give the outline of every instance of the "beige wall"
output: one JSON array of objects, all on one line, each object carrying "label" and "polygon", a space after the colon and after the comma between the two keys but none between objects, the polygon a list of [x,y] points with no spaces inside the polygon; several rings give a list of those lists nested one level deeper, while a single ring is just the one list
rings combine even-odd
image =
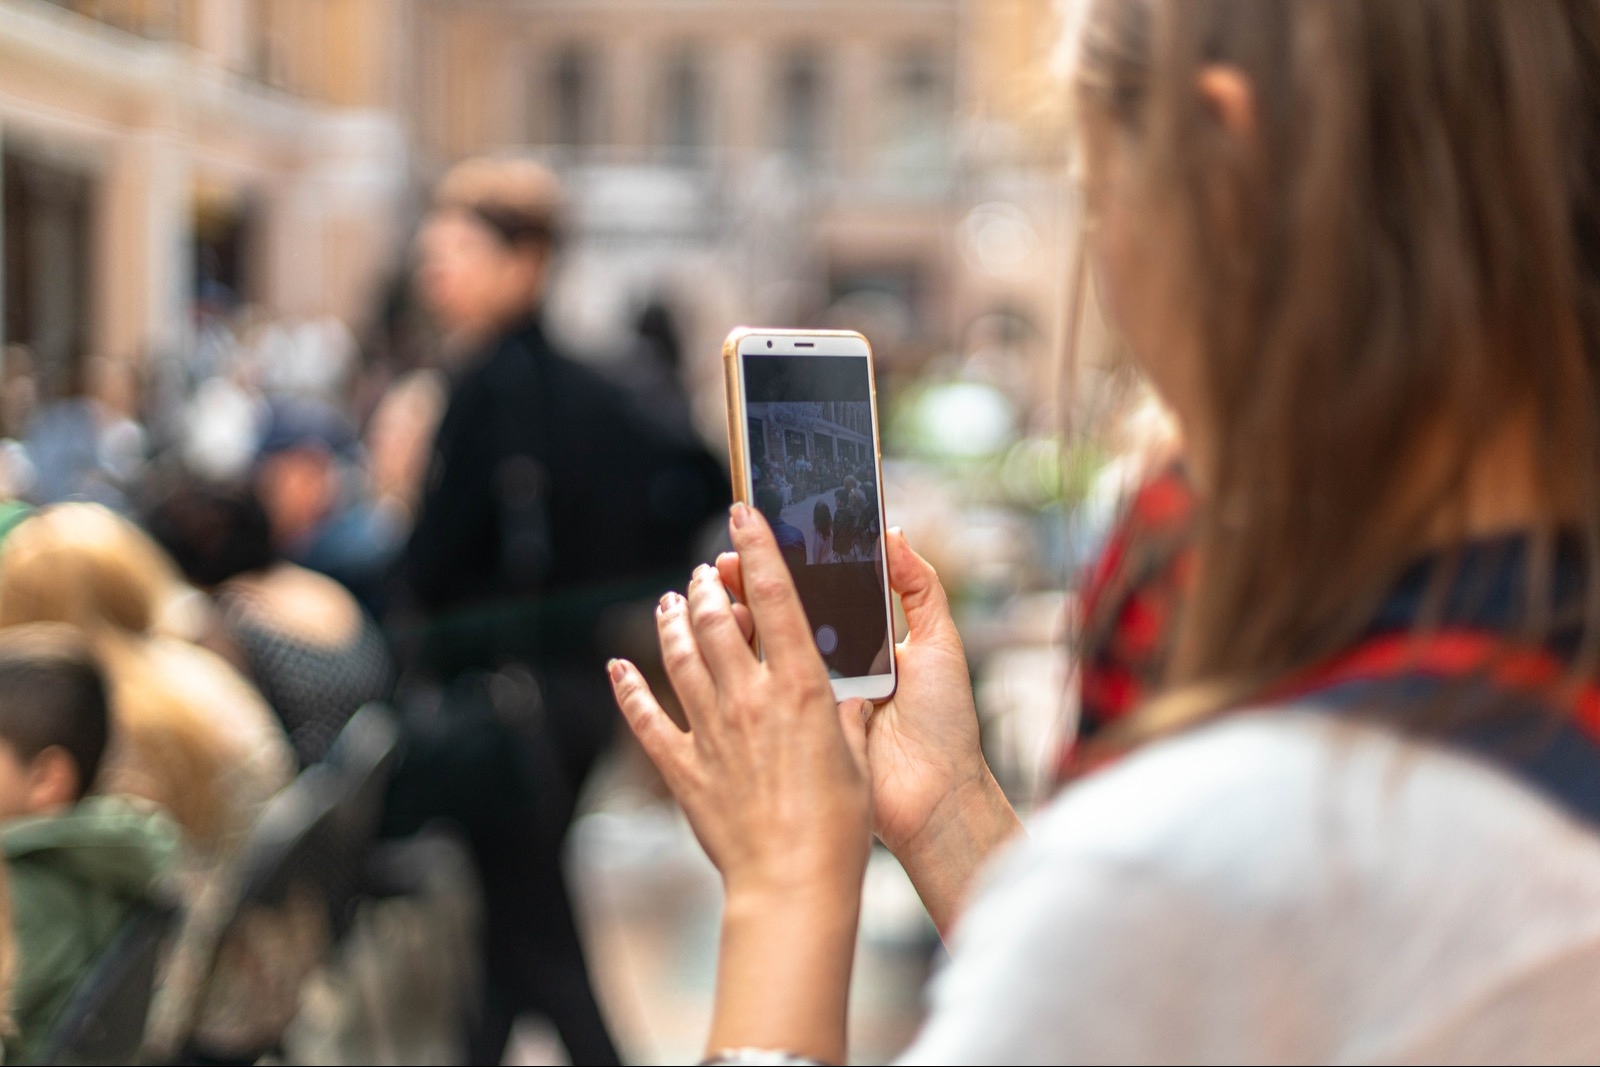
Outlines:
[{"label": "beige wall", "polygon": [[736,150],[771,147],[773,88],[785,56],[797,48],[810,48],[829,66],[836,148],[847,169],[864,167],[881,100],[873,91],[887,66],[903,48],[922,45],[955,61],[961,5],[957,0],[555,0],[534,5],[502,0],[421,0],[414,69],[427,71],[428,85],[416,118],[419,148],[439,162],[513,143],[549,141],[551,133],[540,96],[562,47],[580,45],[595,55],[601,83],[601,145],[625,154],[646,152],[659,144],[660,83],[668,60],[687,46],[703,61],[704,83],[711,97],[710,128],[714,142]]},{"label": "beige wall", "polygon": [[[270,313],[300,315],[332,313],[356,323],[365,315],[376,276],[394,253],[395,225],[406,178],[404,133],[394,114],[402,0],[187,0],[177,30],[186,40],[151,39],[94,22],[37,0],[0,1],[0,139],[13,151],[63,156],[96,179],[90,302],[94,314],[93,353],[128,358],[183,345],[190,329],[192,222],[197,185],[261,205],[257,297]],[[262,16],[294,24],[280,72],[297,94],[240,76],[261,53]]]}]

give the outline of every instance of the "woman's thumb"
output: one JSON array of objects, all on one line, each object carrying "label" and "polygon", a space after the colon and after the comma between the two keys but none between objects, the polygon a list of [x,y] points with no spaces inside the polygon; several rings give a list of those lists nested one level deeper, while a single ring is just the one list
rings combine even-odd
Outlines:
[{"label": "woman's thumb", "polygon": [[900,596],[910,634],[914,637],[928,637],[947,628],[954,629],[947,598],[934,568],[911,548],[901,528],[895,527],[886,532],[890,586]]}]

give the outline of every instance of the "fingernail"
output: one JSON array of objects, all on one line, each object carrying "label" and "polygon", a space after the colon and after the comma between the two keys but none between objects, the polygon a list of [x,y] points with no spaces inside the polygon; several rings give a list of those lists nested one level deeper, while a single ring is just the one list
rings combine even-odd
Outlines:
[{"label": "fingernail", "polygon": [[731,523],[736,528],[742,528],[748,520],[749,512],[748,506],[741,501],[732,505],[730,512]]},{"label": "fingernail", "polygon": [[658,611],[663,614],[668,614],[672,612],[682,603],[683,599],[681,595],[674,591],[670,591],[661,598],[658,608]]},{"label": "fingernail", "polygon": [[708,581],[715,577],[716,573],[713,568],[706,564],[702,564],[696,567],[692,575],[692,580],[697,581]]},{"label": "fingernail", "polygon": [[626,674],[626,667],[623,661],[619,659],[611,659],[608,663],[607,668],[608,674],[613,682],[620,682]]}]

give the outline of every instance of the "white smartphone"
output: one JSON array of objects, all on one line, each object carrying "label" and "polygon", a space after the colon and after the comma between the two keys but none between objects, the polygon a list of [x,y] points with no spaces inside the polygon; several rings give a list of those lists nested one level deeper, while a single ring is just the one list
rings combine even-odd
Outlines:
[{"label": "white smartphone", "polygon": [[892,616],[885,550],[881,455],[871,349],[864,335],[849,331],[804,331],[740,327],[724,343],[730,458],[735,498],[761,511],[775,532],[838,699],[859,697],[877,701],[892,697],[896,687]]}]

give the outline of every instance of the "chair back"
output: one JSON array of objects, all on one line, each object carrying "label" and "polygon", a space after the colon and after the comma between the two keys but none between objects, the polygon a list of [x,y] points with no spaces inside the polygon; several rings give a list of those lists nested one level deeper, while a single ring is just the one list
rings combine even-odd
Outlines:
[{"label": "chair back", "polygon": [[245,847],[239,895],[240,906],[255,904],[282,905],[289,890],[298,884],[321,892],[336,844],[332,826],[334,802],[338,789],[337,775],[327,766],[320,764],[307,768],[269,802],[258,817]]},{"label": "chair back", "polygon": [[382,705],[370,704],[359,710],[348,722],[330,748],[325,764],[332,773],[329,821],[332,849],[325,884],[336,930],[341,933],[356,899],[364,893],[369,863],[378,838],[386,795],[398,753],[400,731],[394,715]]},{"label": "chair back", "polygon": [[48,1064],[130,1064],[135,1061],[144,1037],[158,965],[180,910],[171,904],[145,904],[126,921],[74,991],[44,1047],[40,1062]]}]

